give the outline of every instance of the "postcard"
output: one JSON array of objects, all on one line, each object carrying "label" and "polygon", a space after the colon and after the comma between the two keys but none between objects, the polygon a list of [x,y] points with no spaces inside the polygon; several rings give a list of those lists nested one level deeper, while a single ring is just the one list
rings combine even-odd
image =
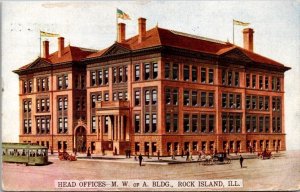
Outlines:
[{"label": "postcard", "polygon": [[1,131],[2,135],[1,150],[2,166],[1,173],[3,191],[221,191],[284,190],[300,190],[300,92],[299,1],[157,1],[144,0],[140,1],[29,1],[11,2],[5,1],[1,3],[1,72],[2,102]]}]

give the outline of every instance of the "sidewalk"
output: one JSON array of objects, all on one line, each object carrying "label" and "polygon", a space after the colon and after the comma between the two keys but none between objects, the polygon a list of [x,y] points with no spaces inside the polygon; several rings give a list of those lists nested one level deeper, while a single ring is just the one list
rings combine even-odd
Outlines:
[{"label": "sidewalk", "polygon": [[[92,154],[92,156],[87,158],[86,154],[77,154],[77,160],[82,161],[98,161],[105,162],[126,163],[130,163],[137,164],[138,162],[138,158],[137,156],[135,161],[134,155],[129,158],[128,157],[127,159],[125,155],[114,155],[116,156],[106,155],[104,156],[100,154]],[[186,156],[180,157],[182,156],[176,156],[174,160],[169,156],[165,157],[160,157],[159,159],[155,156],[148,158],[147,156],[143,156],[143,164],[154,164],[165,165],[174,164],[195,163],[200,163],[203,161],[198,161],[198,155],[194,155],[192,156],[193,160],[187,161],[186,160]],[[244,159],[253,159],[258,158],[256,153],[244,153],[240,154],[242,155]],[[228,157],[232,160],[238,160],[239,158],[240,152],[236,155],[235,153],[231,153]],[[275,158],[278,157],[282,156],[286,153],[284,152],[275,153],[274,151],[273,155]],[[49,160],[53,159],[58,158],[58,154],[56,153],[57,154],[49,155]]]}]

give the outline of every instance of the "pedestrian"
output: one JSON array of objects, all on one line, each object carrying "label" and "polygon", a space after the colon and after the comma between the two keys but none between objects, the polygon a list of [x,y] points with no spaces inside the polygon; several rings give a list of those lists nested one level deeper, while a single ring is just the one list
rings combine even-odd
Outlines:
[{"label": "pedestrian", "polygon": [[87,153],[87,157],[91,157],[90,148],[89,146]]},{"label": "pedestrian", "polygon": [[241,154],[239,160],[240,160],[240,164],[241,168],[243,168],[243,164],[242,166],[244,158],[243,158]]},{"label": "pedestrian", "polygon": [[190,155],[188,150],[186,153],[186,161],[189,161],[189,155]]},{"label": "pedestrian", "polygon": [[183,159],[184,153],[183,149],[182,148],[181,156]]},{"label": "pedestrian", "polygon": [[138,158],[139,160],[139,165],[142,166],[142,162],[143,158],[141,154],[140,154]]},{"label": "pedestrian", "polygon": [[159,161],[160,159],[160,151],[158,149],[157,155]]}]

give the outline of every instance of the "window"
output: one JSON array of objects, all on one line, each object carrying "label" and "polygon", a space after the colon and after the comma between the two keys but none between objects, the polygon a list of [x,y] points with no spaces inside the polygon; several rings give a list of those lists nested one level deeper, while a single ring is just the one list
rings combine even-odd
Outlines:
[{"label": "window", "polygon": [[157,118],[156,114],[152,114],[152,132],[156,132],[157,130]]},{"label": "window", "polygon": [[96,84],[96,72],[92,71],[94,72],[91,72],[91,86],[95,86]]},{"label": "window", "polygon": [[192,91],[192,104],[193,106],[197,106],[197,91]]},{"label": "window", "polygon": [[184,81],[189,81],[189,66],[188,65],[184,65]]},{"label": "window", "polygon": [[268,90],[269,88],[269,77],[267,76],[265,76],[265,89]]},{"label": "window", "polygon": [[125,73],[124,78],[124,82],[127,82],[128,78],[128,68],[129,67],[125,66]]},{"label": "window", "polygon": [[258,97],[259,106],[259,110],[264,110],[264,108],[263,97],[261,96]]},{"label": "window", "polygon": [[197,82],[197,67],[196,66],[192,66],[192,80],[193,82]]},{"label": "window", "polygon": [[153,153],[157,151],[157,143],[156,142],[152,142],[151,144],[152,150]]},{"label": "window", "polygon": [[114,67],[113,70],[113,83],[117,83],[117,68]]},{"label": "window", "polygon": [[145,92],[145,105],[149,105],[150,103],[150,92],[151,91],[147,90]]},{"label": "window", "polygon": [[270,118],[271,117],[267,116],[265,118],[265,131],[267,134],[270,130],[269,131],[270,127]]},{"label": "window", "polygon": [[239,94],[237,95],[236,96],[236,108],[239,108],[237,109],[241,108],[241,95]]},{"label": "window", "polygon": [[140,150],[140,143],[139,142],[135,142],[135,152],[139,152]]},{"label": "window", "polygon": [[168,79],[170,78],[170,63],[165,63],[165,78]]},{"label": "window", "polygon": [[45,91],[49,91],[49,79],[48,77],[44,77],[42,78],[37,78],[37,83],[38,81],[37,86],[37,90],[38,92]]},{"label": "window", "polygon": [[259,76],[259,89],[263,89],[263,76]]},{"label": "window", "polygon": [[246,87],[249,88],[250,86],[250,74],[246,74]]},{"label": "window", "polygon": [[145,80],[149,80],[150,78],[150,65],[151,64],[148,63],[144,64],[144,78]]},{"label": "window", "polygon": [[209,69],[209,84],[213,84],[214,78],[214,70],[213,69]]},{"label": "window", "polygon": [[118,100],[123,100],[123,92],[118,92]]},{"label": "window", "polygon": [[251,132],[251,116],[246,116],[246,130],[247,132]]},{"label": "window", "polygon": [[137,64],[135,66],[135,81],[139,81],[140,79],[140,66],[141,65]]},{"label": "window", "polygon": [[[37,106],[36,111],[37,113],[42,112],[49,112],[50,110],[50,102],[49,98],[39,98],[37,99],[36,100],[36,104],[37,104],[36,108]],[[31,105],[30,106],[31,108]]]},{"label": "window", "polygon": [[206,92],[201,92],[201,106],[204,107],[206,106]]},{"label": "window", "polygon": [[178,105],[178,89],[173,89],[173,105]]},{"label": "window", "polygon": [[190,91],[186,90],[184,92],[184,105],[187,106],[189,105],[189,92]]},{"label": "window", "polygon": [[153,63],[153,79],[156,79],[158,76],[158,63]]},{"label": "window", "polygon": [[232,86],[232,80],[233,74],[232,76],[232,71],[228,71],[227,77],[228,77],[227,81],[227,85]]},{"label": "window", "polygon": [[214,132],[215,122],[215,116],[213,115],[209,115],[209,132],[212,133]]},{"label": "window", "polygon": [[105,122],[104,129],[104,133],[108,133],[109,120],[109,116],[105,116]]},{"label": "window", "polygon": [[222,97],[222,107],[225,108],[227,107],[227,94],[224,94],[223,92]]},{"label": "window", "polygon": [[235,72],[235,86],[239,87],[239,72]]},{"label": "window", "polygon": [[58,89],[67,89],[68,87],[68,75],[60,75],[56,77],[58,78],[57,79],[58,85],[57,84]]},{"label": "window", "polygon": [[235,124],[236,123],[235,127],[236,125],[236,132],[239,133],[241,132],[241,116],[239,115],[237,115],[235,119],[236,120]]},{"label": "window", "polygon": [[246,96],[246,107],[247,109],[251,109],[251,97],[250,96]]},{"label": "window", "polygon": [[58,101],[58,110],[61,111],[63,107],[63,105],[62,98],[59,98]]},{"label": "window", "polygon": [[192,132],[197,132],[198,124],[198,116],[194,114],[192,116]]},{"label": "window", "polygon": [[58,133],[67,133],[68,128],[67,123],[68,125],[68,121],[67,117],[62,118],[64,117],[59,117],[58,120],[58,129],[59,127]]},{"label": "window", "polygon": [[252,128],[253,132],[257,132],[257,117],[256,116],[252,116]]},{"label": "window", "polygon": [[183,124],[184,128],[184,132],[190,132],[189,116],[188,114],[184,114],[184,126]]},{"label": "window", "polygon": [[229,116],[229,132],[231,133],[235,132],[234,127],[234,119],[232,114],[230,115]]},{"label": "window", "polygon": [[92,124],[91,129],[91,133],[96,133],[96,117],[94,116],[92,116],[92,119],[91,126]]},{"label": "window", "polygon": [[157,101],[157,90],[153,89],[155,90],[152,90],[152,105],[156,105]]},{"label": "window", "polygon": [[135,93],[135,106],[141,105],[140,104],[140,90],[136,90]]},{"label": "window", "polygon": [[103,79],[103,74],[102,69],[98,71],[98,85],[102,85]]},{"label": "window", "polygon": [[167,113],[166,116],[166,132],[171,132],[171,114]]},{"label": "window", "polygon": [[204,133],[206,132],[206,115],[205,114],[201,114],[201,132]]},{"label": "window", "polygon": [[259,132],[263,132],[264,118],[265,117],[261,116],[259,118]]},{"label": "window", "polygon": [[173,73],[172,72],[173,78],[173,80],[177,80],[178,78],[178,67],[179,69],[178,64],[173,64],[173,69],[172,67]]},{"label": "window", "polygon": [[206,83],[206,68],[201,68],[201,83]]},{"label": "window", "polygon": [[256,86],[256,75],[252,75],[252,88],[254,88],[255,90]]},{"label": "window", "polygon": [[268,112],[269,108],[269,96],[266,96],[265,99],[265,110],[267,110]]},{"label": "window", "polygon": [[145,114],[145,132],[147,132],[145,133],[150,132],[150,115],[149,114]]},{"label": "window", "polygon": [[168,88],[166,88],[165,97],[166,104],[169,105],[171,104],[171,90]]},{"label": "window", "polygon": [[140,115],[138,114],[135,115],[135,121],[134,119],[135,123],[135,133],[140,133]]},{"label": "window", "polygon": [[104,93],[104,99],[105,101],[109,101],[109,93]]},{"label": "window", "polygon": [[119,74],[118,75],[120,84],[122,81],[123,83],[123,69],[121,66],[119,69]]},{"label": "window", "polygon": [[209,93],[209,107],[213,107],[214,105],[214,93]]},{"label": "window", "polygon": [[256,109],[257,105],[257,97],[256,96],[252,96],[252,109]]},{"label": "window", "polygon": [[175,114],[174,112],[173,117],[173,132],[177,132],[178,128],[178,114]]},{"label": "window", "polygon": [[[36,133],[39,134],[49,134],[50,132],[50,116],[36,116]],[[31,120],[27,122],[29,122],[30,130],[31,128]]]},{"label": "window", "polygon": [[109,76],[108,73],[108,69],[104,69],[104,77],[105,75],[104,80],[104,84],[108,85],[106,84],[108,84],[108,80]]}]

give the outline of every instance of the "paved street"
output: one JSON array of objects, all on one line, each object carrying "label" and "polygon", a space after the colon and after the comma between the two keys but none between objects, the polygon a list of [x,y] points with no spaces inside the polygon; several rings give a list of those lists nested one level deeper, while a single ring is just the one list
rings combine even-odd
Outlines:
[{"label": "paved street", "polygon": [[288,151],[280,156],[270,160],[250,159],[245,159],[244,164],[244,168],[240,168],[239,161],[235,160],[228,164],[212,165],[204,166],[197,163],[173,164],[146,164],[140,168],[138,162],[131,159],[126,163],[114,160],[107,161],[91,160],[80,160],[72,162],[68,161],[59,161],[57,158],[51,157],[50,160],[52,164],[45,166],[29,166],[3,163],[3,185],[4,190],[35,190],[39,191],[44,190],[57,190],[54,185],[55,180],[109,180],[154,180],[193,180],[216,179],[243,179],[244,187],[235,190],[293,190],[300,189],[300,151]]}]

